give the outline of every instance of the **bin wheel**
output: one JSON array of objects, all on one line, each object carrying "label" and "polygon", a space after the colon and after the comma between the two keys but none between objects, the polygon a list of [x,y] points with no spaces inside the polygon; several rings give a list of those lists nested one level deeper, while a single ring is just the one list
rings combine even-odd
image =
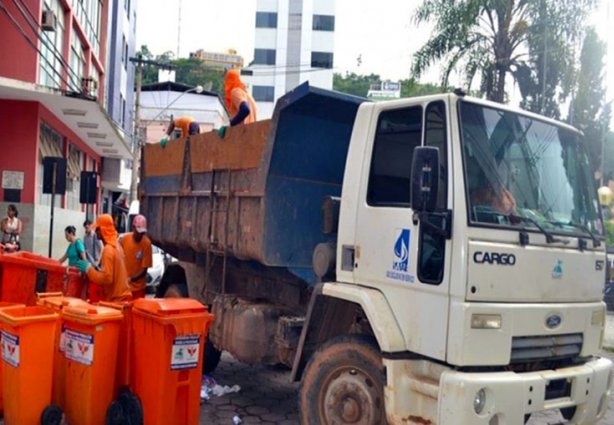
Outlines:
[{"label": "bin wheel", "polygon": [[60,425],[62,422],[63,413],[60,407],[56,405],[51,405],[46,407],[43,411],[41,418],[41,425]]},{"label": "bin wheel", "polygon": [[122,405],[117,401],[113,401],[107,410],[105,425],[130,425],[128,419],[125,414]]},{"label": "bin wheel", "polygon": [[129,425],[143,425],[143,410],[142,405],[138,397],[133,393],[129,390],[124,390],[119,393],[117,401],[121,404],[124,413],[127,417]]}]

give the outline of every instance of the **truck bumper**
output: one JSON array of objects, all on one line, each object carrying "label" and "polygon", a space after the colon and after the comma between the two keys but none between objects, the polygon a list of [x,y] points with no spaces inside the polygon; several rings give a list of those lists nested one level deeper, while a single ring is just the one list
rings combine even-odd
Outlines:
[{"label": "truck bumper", "polygon": [[[584,364],[560,369],[521,373],[509,372],[488,372],[472,373],[460,372],[422,360],[416,361],[384,360],[387,369],[386,408],[389,424],[470,425],[523,425],[525,415],[546,410],[576,407],[573,423],[577,425],[593,424],[605,415],[614,379],[613,364],[609,359],[595,358]],[[473,403],[481,389],[485,395],[483,409],[477,414]]]}]

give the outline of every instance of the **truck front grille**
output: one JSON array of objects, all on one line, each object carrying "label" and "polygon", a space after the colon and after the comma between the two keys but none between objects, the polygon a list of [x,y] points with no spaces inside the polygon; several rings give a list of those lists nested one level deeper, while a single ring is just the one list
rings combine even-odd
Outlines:
[{"label": "truck front grille", "polygon": [[512,342],[511,363],[518,363],[530,361],[550,359],[573,358],[579,355],[582,349],[583,341],[583,335],[580,333],[573,334],[538,336],[533,336],[513,337]]}]

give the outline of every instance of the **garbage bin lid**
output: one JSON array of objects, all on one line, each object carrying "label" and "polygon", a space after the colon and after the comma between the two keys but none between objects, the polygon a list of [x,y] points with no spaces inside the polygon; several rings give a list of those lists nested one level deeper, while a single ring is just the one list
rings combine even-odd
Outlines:
[{"label": "garbage bin lid", "polygon": [[59,310],[63,309],[67,307],[82,306],[87,306],[89,305],[86,301],[79,298],[72,297],[58,296],[52,296],[50,297],[44,297],[39,299],[38,304],[44,306],[49,307],[55,310]]},{"label": "garbage bin lid", "polygon": [[134,309],[158,316],[166,316],[182,314],[203,313],[208,311],[206,307],[197,300],[189,298],[143,298],[134,302]]},{"label": "garbage bin lid", "polygon": [[82,305],[66,306],[63,310],[63,316],[65,320],[72,321],[88,325],[94,325],[105,322],[120,320],[123,318],[121,311],[111,308],[86,304],[87,305]]},{"label": "garbage bin lid", "polygon": [[18,305],[16,306],[0,308],[0,322],[8,324],[11,326],[18,326],[36,322],[41,322],[58,319],[59,315],[49,308],[38,306],[28,306]]}]

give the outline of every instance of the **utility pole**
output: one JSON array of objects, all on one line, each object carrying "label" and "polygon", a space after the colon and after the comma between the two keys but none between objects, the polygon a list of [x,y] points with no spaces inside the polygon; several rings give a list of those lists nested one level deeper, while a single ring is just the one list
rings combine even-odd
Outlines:
[{"label": "utility pole", "polygon": [[177,39],[177,47],[176,58],[178,59],[180,54],[180,50],[181,32],[181,28],[182,8],[182,0],[178,0],[178,18]]},{"label": "utility pole", "polygon": [[132,150],[132,170],[130,192],[130,202],[137,200],[138,196],[137,190],[140,170],[141,156],[143,142],[140,115],[140,103],[143,72],[143,66],[153,66],[164,69],[171,70],[175,68],[171,64],[142,59],[140,54],[135,57],[130,58],[130,62],[134,63],[136,68],[135,77],[136,90],[135,99],[135,107],[134,124]]}]

